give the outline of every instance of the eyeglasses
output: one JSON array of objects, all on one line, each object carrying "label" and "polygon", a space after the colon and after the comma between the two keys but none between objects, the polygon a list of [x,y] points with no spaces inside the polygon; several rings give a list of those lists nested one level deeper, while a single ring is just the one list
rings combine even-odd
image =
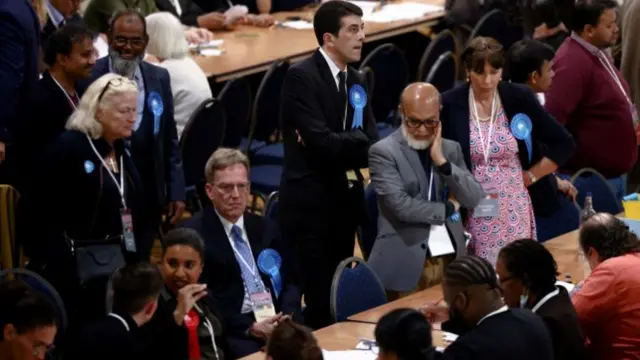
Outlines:
[{"label": "eyeglasses", "polygon": [[110,80],[104,87],[97,99],[97,102],[100,103],[100,102],[110,86],[112,86],[115,88],[122,86],[122,84],[127,83],[132,83],[131,81],[123,77],[118,77]]},{"label": "eyeglasses", "polygon": [[113,39],[115,45],[120,46],[125,46],[128,44],[133,47],[140,47],[144,46],[145,41],[143,38],[137,37],[133,38],[129,38],[121,36],[118,36]]},{"label": "eyeglasses", "polygon": [[213,184],[219,191],[225,194],[231,194],[236,188],[238,192],[245,192],[249,190],[250,184],[249,182],[246,182],[242,183],[233,184],[227,183],[223,183]]},{"label": "eyeglasses", "polygon": [[404,120],[406,124],[409,128],[416,129],[420,127],[421,126],[423,126],[428,129],[432,129],[437,127],[440,122],[439,120],[430,119],[424,120],[419,120],[406,117],[403,116]]}]

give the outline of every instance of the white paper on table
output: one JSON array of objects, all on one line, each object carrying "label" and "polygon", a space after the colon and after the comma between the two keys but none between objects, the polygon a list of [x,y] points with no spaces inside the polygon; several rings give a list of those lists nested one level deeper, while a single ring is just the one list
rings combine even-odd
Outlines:
[{"label": "white paper on table", "polygon": [[313,25],[311,22],[303,20],[298,20],[294,21],[285,21],[279,24],[283,27],[300,30],[313,29]]},{"label": "white paper on table", "polygon": [[409,20],[419,18],[427,14],[431,13],[444,11],[444,7],[440,6],[418,3],[405,2],[401,3],[386,4],[378,11],[372,11],[363,15],[363,20],[367,22],[376,22],[383,23],[404,20]]},{"label": "white paper on table", "polygon": [[248,14],[249,13],[248,8],[247,6],[243,5],[234,5],[224,12],[225,19],[224,24],[227,25],[233,24],[237,19]]},{"label": "white paper on table", "polygon": [[199,48],[201,49],[210,48],[215,48],[219,47],[223,45],[224,41],[223,39],[215,39],[208,42],[205,42],[197,44],[189,44],[189,49],[191,50],[195,50]]},{"label": "white paper on table", "polygon": [[98,53],[97,58],[99,59],[104,57],[108,55],[108,44],[101,38],[103,37],[98,36],[94,42],[94,47]]},{"label": "white paper on table", "polygon": [[223,54],[223,52],[221,49],[217,49],[213,48],[214,49],[203,49],[200,51],[200,55],[205,56],[219,56]]},{"label": "white paper on table", "polygon": [[324,360],[373,360],[377,359],[377,355],[373,351],[367,350],[354,350],[336,351],[332,351],[322,350]]},{"label": "white paper on table", "polygon": [[564,287],[567,291],[569,294],[575,287],[575,285],[570,283],[558,280],[555,284],[556,286],[560,286]]},{"label": "white paper on table", "polygon": [[428,242],[429,252],[430,250],[430,256],[434,257],[454,253],[455,251],[453,245],[445,225],[431,225],[430,230]]},{"label": "white paper on table", "polygon": [[451,343],[455,341],[456,341],[459,336],[456,334],[451,333],[449,332],[443,331],[442,337],[443,335],[443,341],[445,341],[447,343]]},{"label": "white paper on table", "polygon": [[348,1],[351,3],[361,8],[363,12],[364,16],[366,16],[372,13],[373,13],[374,9],[380,5],[380,1],[359,1],[355,0],[353,1]]}]

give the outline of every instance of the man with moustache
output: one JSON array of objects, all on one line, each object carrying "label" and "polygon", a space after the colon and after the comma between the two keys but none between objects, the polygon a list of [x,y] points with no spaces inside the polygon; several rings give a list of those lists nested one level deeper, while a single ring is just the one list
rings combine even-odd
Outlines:
[{"label": "man with moustache", "polygon": [[139,11],[129,9],[116,12],[109,23],[109,30],[107,34],[109,47],[109,56],[98,60],[89,81],[84,88],[94,80],[109,72],[116,73],[131,79],[135,82],[138,88],[137,115],[133,134],[129,140],[131,154],[140,175],[144,188],[147,206],[152,217],[150,221],[155,229],[159,228],[163,211],[170,223],[175,224],[185,210],[185,188],[181,157],[179,151],[176,125],[174,117],[174,109],[169,74],[166,69],[142,61],[148,41],[145,18]]},{"label": "man with moustache", "polygon": [[[403,293],[425,289],[438,280],[430,276],[431,269],[451,261],[454,256],[466,255],[464,231],[459,211],[461,207],[472,209],[478,204],[484,195],[483,189],[468,170],[458,143],[441,137],[440,108],[440,94],[433,85],[426,83],[413,83],[406,87],[401,96],[401,102],[398,109],[402,120],[401,127],[388,137],[373,145],[369,151],[369,163],[371,175],[371,184],[375,189],[380,210],[378,222],[378,236],[374,244],[368,263],[381,280],[391,298],[397,298]],[[452,244],[451,251],[455,250],[456,255],[433,254],[435,243],[442,241]]]},{"label": "man with moustache", "polygon": [[330,311],[330,292],[332,279],[338,263],[353,254],[356,227],[364,217],[364,197],[362,181],[350,185],[346,172],[367,167],[367,150],[378,138],[364,79],[355,69],[348,68],[348,64],[359,61],[364,40],[364,26],[361,9],[352,3],[338,0],[323,3],[314,15],[314,31],[320,47],[311,57],[292,66],[286,76],[283,91],[284,166],[279,195],[280,222],[285,241],[296,247],[301,268],[302,282],[306,306],[304,317],[307,325],[317,329],[332,323]]}]

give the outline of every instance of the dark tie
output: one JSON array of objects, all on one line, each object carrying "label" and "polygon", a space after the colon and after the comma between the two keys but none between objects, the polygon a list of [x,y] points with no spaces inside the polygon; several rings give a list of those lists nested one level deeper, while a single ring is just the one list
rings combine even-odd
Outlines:
[{"label": "dark tie", "polygon": [[346,81],[347,73],[343,71],[338,72],[339,82],[339,87],[340,109],[343,109],[342,114],[343,112],[343,128],[344,128],[346,121],[347,98],[346,87]]}]

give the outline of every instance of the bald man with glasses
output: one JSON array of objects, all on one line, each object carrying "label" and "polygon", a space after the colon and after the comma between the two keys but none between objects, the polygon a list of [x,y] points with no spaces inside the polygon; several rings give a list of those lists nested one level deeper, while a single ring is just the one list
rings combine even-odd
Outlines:
[{"label": "bald man with glasses", "polygon": [[375,190],[380,211],[378,222],[378,234],[368,262],[383,283],[391,299],[431,286],[440,279],[432,273],[457,256],[466,254],[465,236],[460,213],[461,208],[473,209],[485,195],[481,186],[477,183],[465,164],[460,145],[441,136],[440,109],[440,94],[433,85],[425,83],[412,83],[402,92],[399,112],[402,122],[400,128],[391,135],[375,144],[369,149],[369,163],[371,174],[371,185]]}]

